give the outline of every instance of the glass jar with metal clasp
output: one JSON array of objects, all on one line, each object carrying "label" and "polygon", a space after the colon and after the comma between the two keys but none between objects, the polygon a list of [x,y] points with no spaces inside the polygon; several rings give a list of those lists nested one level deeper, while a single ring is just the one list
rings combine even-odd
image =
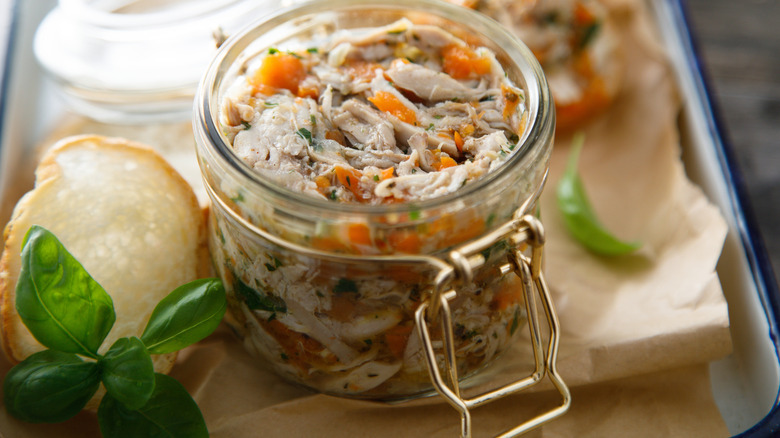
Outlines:
[{"label": "glass jar with metal clasp", "polygon": [[[547,174],[554,133],[554,110],[545,79],[530,50],[491,20],[467,9],[432,0],[367,1],[337,0],[309,2],[280,11],[227,40],[204,76],[195,99],[194,126],[202,175],[211,201],[209,236],[213,262],[228,291],[230,320],[246,347],[289,381],[335,396],[380,400],[402,400],[438,393],[461,413],[463,436],[471,435],[471,409],[536,384],[548,377],[561,395],[561,404],[507,432],[516,435],[564,413],[570,404],[569,392],[555,369],[559,327],[541,268],[544,235],[540,220],[533,214]],[[235,154],[224,128],[223,100],[235,77],[246,72],[246,61],[257,54],[318,41],[337,33],[386,25],[401,19],[438,27],[491,50],[511,81],[525,92],[527,118],[512,154],[498,168],[451,193],[414,202],[371,205],[332,201],[302,194],[256,172]],[[513,383],[467,398],[461,390],[516,342],[524,331],[530,334],[534,368]]]}]

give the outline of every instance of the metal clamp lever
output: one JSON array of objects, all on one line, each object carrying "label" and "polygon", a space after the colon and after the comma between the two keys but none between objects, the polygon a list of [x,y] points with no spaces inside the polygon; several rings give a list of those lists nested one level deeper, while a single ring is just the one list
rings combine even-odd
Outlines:
[{"label": "metal clamp lever", "polygon": [[[450,254],[452,264],[440,270],[431,298],[420,305],[415,313],[416,325],[423,347],[429,372],[435,389],[461,416],[461,437],[470,438],[472,428],[471,409],[526,389],[540,382],[547,376],[563,399],[560,405],[524,422],[498,436],[503,437],[514,437],[529,431],[565,413],[571,404],[570,391],[558,373],[556,365],[560,331],[557,316],[541,268],[541,260],[544,243],[543,227],[538,219],[530,215],[515,218],[484,237],[460,247]],[[528,376],[499,388],[471,398],[462,398],[459,384],[456,360],[452,318],[449,303],[457,294],[456,290],[450,287],[456,280],[471,281],[473,270],[485,263],[485,259],[479,252],[504,239],[510,239],[515,246],[525,243],[532,249],[530,258],[517,249],[510,255],[508,263],[500,268],[503,274],[513,271],[522,281],[529,329],[536,369]],[[427,324],[439,318],[443,337],[444,361],[447,378],[442,377]],[[543,348],[537,308],[537,298],[545,313],[549,329],[549,337],[546,352]]]}]

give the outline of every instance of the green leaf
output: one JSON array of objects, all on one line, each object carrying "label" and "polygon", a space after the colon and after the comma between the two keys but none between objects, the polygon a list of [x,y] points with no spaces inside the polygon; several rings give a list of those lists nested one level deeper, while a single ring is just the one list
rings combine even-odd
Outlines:
[{"label": "green leaf", "polygon": [[173,378],[159,373],[155,377],[155,389],[147,404],[137,410],[129,410],[109,394],[104,397],[98,409],[98,420],[101,432],[104,437],[121,438],[152,437],[179,438],[208,438],[208,432],[205,422],[197,405],[183,386]]},{"label": "green leaf", "polygon": [[142,341],[136,337],[118,339],[99,361],[103,371],[102,380],[107,392],[129,409],[138,409],[148,402],[154,389],[155,375],[152,359]]},{"label": "green leaf", "polygon": [[556,193],[558,207],[562,214],[567,229],[573,237],[590,250],[598,254],[614,256],[626,254],[634,251],[642,245],[635,242],[624,242],[615,237],[601,224],[592,208],[577,170],[579,155],[585,138],[581,134],[574,138],[566,169],[558,184]]},{"label": "green leaf", "polygon": [[34,224],[25,237],[21,257],[22,266],[16,290],[16,308],[22,320],[32,334],[40,343],[49,348],[96,358],[98,349],[114,324],[115,314],[111,298],[50,231]]},{"label": "green leaf", "polygon": [[10,370],[4,379],[3,394],[6,410],[17,419],[32,423],[55,423],[65,421],[80,412],[98,389],[100,382],[100,368],[95,362],[85,362],[74,354],[50,350],[45,350],[33,354]]},{"label": "green leaf", "polygon": [[204,338],[213,332],[221,321],[226,311],[226,299],[225,292],[222,282],[215,278],[196,280],[175,289],[156,306],[142,335],[141,339],[151,354],[164,354],[179,350]]}]

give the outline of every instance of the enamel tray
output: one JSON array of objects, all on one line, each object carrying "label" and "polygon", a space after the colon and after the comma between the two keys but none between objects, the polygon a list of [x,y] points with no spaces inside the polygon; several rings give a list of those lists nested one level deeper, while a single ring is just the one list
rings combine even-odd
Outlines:
[{"label": "enamel tray", "polygon": [[[683,155],[687,173],[719,207],[730,228],[717,269],[729,307],[734,350],[730,356],[711,364],[711,384],[716,401],[732,435],[744,437],[769,437],[780,433],[780,359],[778,355],[778,318],[780,314],[780,296],[767,255],[750,212],[746,210],[746,192],[731,149],[721,130],[681,0],[647,0],[656,20],[675,71],[684,102],[680,125]],[[48,10],[55,6],[55,0],[0,0],[0,222],[5,223],[18,196],[13,187],[27,177],[32,184],[33,149],[62,109],[59,102],[52,102],[52,85],[45,81],[32,54],[32,40],[36,27]]]}]

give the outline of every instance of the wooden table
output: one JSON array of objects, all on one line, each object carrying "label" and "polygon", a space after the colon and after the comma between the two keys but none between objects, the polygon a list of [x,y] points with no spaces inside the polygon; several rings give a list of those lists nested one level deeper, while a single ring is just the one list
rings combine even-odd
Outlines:
[{"label": "wooden table", "polygon": [[727,137],[732,146],[748,192],[748,213],[753,212],[776,274],[780,272],[780,0],[685,0],[688,14],[709,81],[714,101]]}]

